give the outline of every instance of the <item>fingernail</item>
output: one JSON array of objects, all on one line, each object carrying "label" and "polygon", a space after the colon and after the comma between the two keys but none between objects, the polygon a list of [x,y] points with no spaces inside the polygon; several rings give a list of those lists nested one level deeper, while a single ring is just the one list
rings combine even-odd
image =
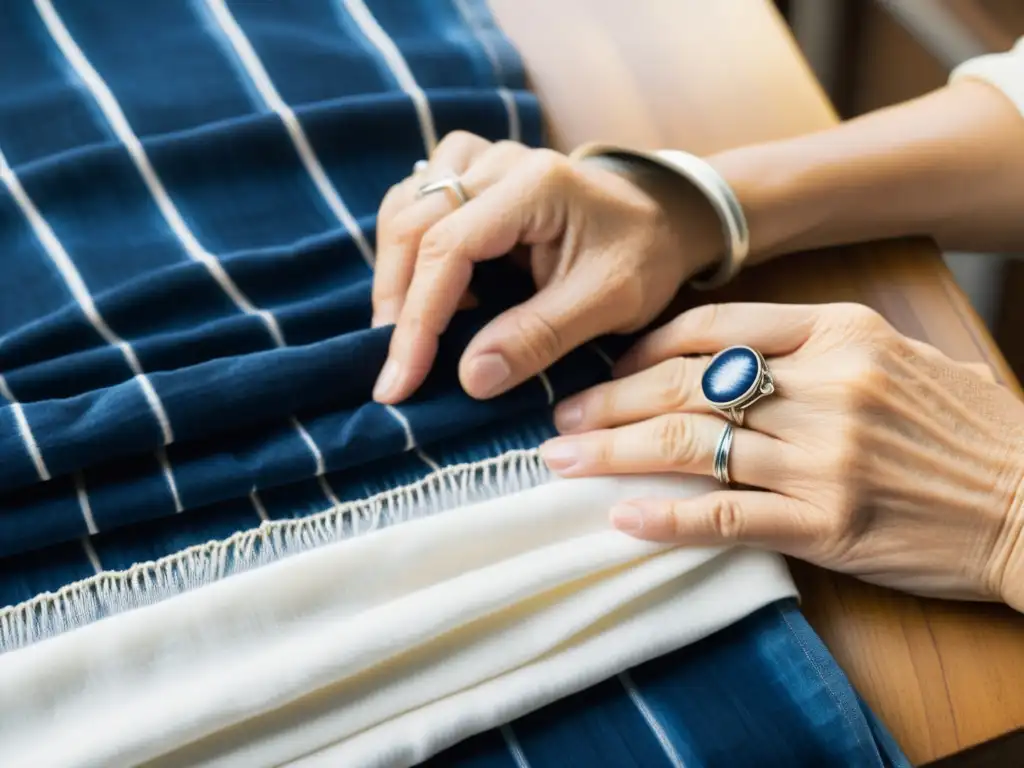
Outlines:
[{"label": "fingernail", "polygon": [[373,396],[375,400],[379,400],[387,398],[397,385],[400,375],[401,370],[399,365],[394,361],[389,359],[385,364],[375,384],[373,392]]},{"label": "fingernail", "polygon": [[511,375],[511,369],[507,361],[502,355],[495,353],[487,353],[475,358],[470,364],[468,370],[468,378],[470,387],[478,397],[485,398],[497,394]]},{"label": "fingernail", "polygon": [[574,441],[552,440],[540,446],[541,457],[551,470],[564,472],[579,464],[582,458],[582,453],[579,446]]},{"label": "fingernail", "polygon": [[633,504],[625,503],[621,503],[614,506],[610,512],[610,519],[613,526],[623,532],[632,534],[640,532],[644,527],[644,515],[643,510]]},{"label": "fingernail", "polygon": [[583,420],[583,410],[580,405],[572,402],[566,402],[557,407],[554,414],[555,426],[561,432],[569,432],[574,430],[579,427]]}]

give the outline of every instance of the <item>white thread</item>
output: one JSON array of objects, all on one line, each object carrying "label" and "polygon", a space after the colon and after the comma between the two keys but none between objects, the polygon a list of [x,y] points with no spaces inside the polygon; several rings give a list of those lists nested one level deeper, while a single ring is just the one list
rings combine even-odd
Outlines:
[{"label": "white thread", "polygon": [[46,481],[51,479],[50,473],[45,463],[38,445],[35,439],[21,404],[15,401],[10,406],[16,422],[19,434],[41,480]]},{"label": "white thread", "polygon": [[343,201],[327,175],[293,110],[282,99],[247,37],[225,4],[223,0],[206,0],[207,5],[219,27],[263,100],[267,108],[276,113],[281,120],[302,162],[322,197],[335,216],[353,239],[367,264],[372,267],[375,262],[374,254],[359,225]]},{"label": "white thread", "polygon": [[427,157],[431,155],[437,144],[437,137],[430,105],[425,93],[416,81],[404,57],[401,52],[362,0],[339,0],[369,41],[375,46],[395,78],[399,86],[410,98],[416,111]]},{"label": "white thread", "polygon": [[81,472],[75,471],[73,475],[76,494],[85,524],[89,535],[95,535],[99,533],[93,514],[85,483],[84,477]]},{"label": "white thread", "polygon": [[324,475],[320,475],[317,479],[320,487],[331,504],[333,509],[340,507],[341,503]]},{"label": "white thread", "polygon": [[517,768],[530,768],[529,762],[526,757],[511,725],[507,723],[500,726],[499,730],[504,740],[510,754]]},{"label": "white thread", "polygon": [[521,125],[518,111],[513,94],[507,88],[498,88],[498,93],[505,106],[509,123],[509,140],[517,142],[521,142]]},{"label": "white thread", "polygon": [[91,93],[120,141],[126,149],[167,224],[178,238],[191,258],[204,265],[214,279],[240,310],[261,319],[277,346],[284,346],[283,335],[275,317],[270,313],[254,306],[229,276],[218,259],[203,248],[189,228],[158,177],[140,141],[133,131],[111,90],[77,45],[52,5],[52,0],[33,0],[49,32],[64,56]]},{"label": "white thread", "polygon": [[685,764],[672,743],[660,722],[649,707],[637,688],[628,671],[624,671],[617,676],[631,700],[636,707],[658,741],[673,768],[685,768]]},{"label": "white thread", "polygon": [[249,496],[257,515],[261,521],[266,522],[270,520],[269,515],[256,489],[254,487]]},{"label": "white thread", "polygon": [[226,577],[295,554],[384,527],[542,485],[553,478],[536,449],[511,451],[489,460],[449,466],[414,483],[359,500],[343,503],[304,518],[265,521],[257,528],[240,531],[227,538],[194,546],[155,561],[140,563],[122,571],[107,571],[0,610],[0,653],[71,630],[106,616],[139,608]]},{"label": "white thread", "polygon": [[418,457],[434,471],[439,471],[443,468],[438,463],[421,449],[416,447],[415,452]]},{"label": "white thread", "polygon": [[83,537],[81,540],[81,544],[86,555],[89,561],[97,575],[103,573],[103,567],[99,557],[92,543],[88,537]]},{"label": "white thread", "polygon": [[547,401],[548,405],[553,405],[555,400],[555,393],[549,378],[546,373],[542,371],[537,376],[544,387],[547,395]]},{"label": "white thread", "polygon": [[12,403],[17,402],[4,376],[0,373],[0,395]]},{"label": "white thread", "polygon": [[132,347],[111,329],[99,312],[80,274],[61,243],[24,189],[1,151],[0,154],[0,176],[31,227],[36,237],[57,269],[69,291],[88,321],[105,341],[119,350],[135,376],[160,427],[165,445],[173,442],[173,432],[162,403],[150,384]]},{"label": "white thread", "polygon": [[607,364],[609,368],[615,368],[615,361],[595,342],[591,342],[588,346]]},{"label": "white thread", "polygon": [[296,417],[292,416],[289,421],[297,431],[315,460],[315,475],[321,476],[326,472],[323,456],[319,447],[305,428]]},{"label": "white thread", "polygon": [[155,453],[155,455],[167,482],[169,490],[171,494],[176,513],[180,513],[184,511],[184,507],[181,501],[175,478],[173,473],[168,455],[164,449],[160,448]]}]

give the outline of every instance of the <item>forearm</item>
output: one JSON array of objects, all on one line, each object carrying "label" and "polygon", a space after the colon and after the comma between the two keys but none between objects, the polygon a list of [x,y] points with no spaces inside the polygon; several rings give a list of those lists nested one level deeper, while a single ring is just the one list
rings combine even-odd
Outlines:
[{"label": "forearm", "polygon": [[810,135],[727,151],[709,158],[735,189],[746,213],[752,237],[750,265],[784,253],[860,241],[912,235],[931,235],[945,248],[990,251],[1024,250],[1024,118],[1003,94],[985,83],[965,81],[904,104],[882,110]]}]

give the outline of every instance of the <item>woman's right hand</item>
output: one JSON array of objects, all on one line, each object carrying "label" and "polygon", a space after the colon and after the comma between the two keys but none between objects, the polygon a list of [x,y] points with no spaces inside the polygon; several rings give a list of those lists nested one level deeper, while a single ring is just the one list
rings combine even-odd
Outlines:
[{"label": "woman's right hand", "polygon": [[[380,208],[377,229],[377,262],[373,288],[374,325],[395,324],[389,355],[373,395],[379,402],[396,403],[410,396],[426,377],[436,356],[438,339],[463,301],[476,263],[505,255],[519,244],[530,249],[529,267],[538,290],[529,300],[494,319],[467,345],[458,370],[466,393],[478,398],[491,398],[538,374],[573,349],[600,335],[640,330],[664,310],[687,278],[715,262],[723,246],[718,220],[701,194],[665,170],[641,174],[609,169],[593,160],[576,161],[549,149],[531,149],[513,142],[494,143],[461,131],[448,135],[437,147],[427,169],[404,180],[388,193]],[[457,174],[470,200],[459,208],[447,193],[416,195],[421,185]]]}]

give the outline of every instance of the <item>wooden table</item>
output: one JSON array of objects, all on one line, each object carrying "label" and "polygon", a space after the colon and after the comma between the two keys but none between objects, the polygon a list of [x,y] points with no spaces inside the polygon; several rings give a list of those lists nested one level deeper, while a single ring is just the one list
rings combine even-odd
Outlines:
[{"label": "wooden table", "polygon": [[[837,119],[774,7],[766,0],[491,0],[492,10],[525,59],[531,85],[545,106],[553,145],[564,150],[596,138],[647,148],[675,146],[700,153],[827,128]],[[808,617],[863,696],[886,723],[914,762],[926,762],[1024,725],[1024,618],[999,606],[950,603],[908,597],[793,562]],[[1009,386],[1019,387],[1003,358],[929,242],[900,240],[786,258],[749,273],[721,297],[794,302],[860,301],[876,308],[906,334],[930,342],[959,360],[987,361]]]}]

